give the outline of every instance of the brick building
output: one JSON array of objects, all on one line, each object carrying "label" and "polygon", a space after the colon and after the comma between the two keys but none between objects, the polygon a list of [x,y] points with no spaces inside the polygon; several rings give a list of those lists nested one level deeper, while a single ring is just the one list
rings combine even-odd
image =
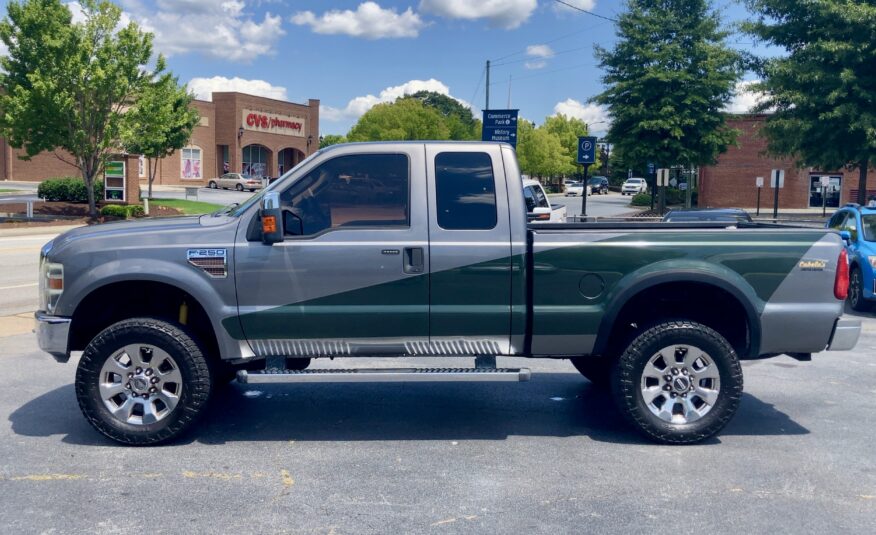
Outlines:
[{"label": "brick building", "polygon": [[[207,184],[209,180],[226,172],[241,172],[258,176],[279,176],[319,148],[319,100],[309,100],[307,104],[299,104],[234,92],[217,92],[212,94],[212,102],[197,100],[193,103],[200,113],[201,119],[186,147],[159,161],[154,184],[202,186]],[[18,158],[24,152],[11,148],[5,139],[0,139],[0,180],[27,181],[37,182],[54,177],[79,175],[78,169],[72,165],[72,158],[60,152],[39,154],[27,162]],[[137,173],[143,185],[147,182],[145,161],[141,158],[137,166]]]},{"label": "brick building", "polygon": [[[729,126],[741,131],[736,147],[731,147],[719,157],[716,165],[701,168],[699,182],[699,207],[729,207],[752,208],[756,206],[757,192],[756,177],[764,177],[764,186],[761,191],[761,210],[772,208],[774,200],[774,190],[770,186],[771,169],[783,169],[785,173],[784,187],[779,190],[779,207],[785,209],[821,208],[823,202],[831,209],[856,200],[859,174],[858,170],[823,170],[806,167],[798,167],[792,159],[770,157],[765,154],[767,142],[759,133],[767,116],[762,114],[734,115],[728,121]],[[876,194],[876,173],[872,169],[868,176],[868,193]],[[822,176],[829,176],[829,185],[823,200],[821,181]]]}]

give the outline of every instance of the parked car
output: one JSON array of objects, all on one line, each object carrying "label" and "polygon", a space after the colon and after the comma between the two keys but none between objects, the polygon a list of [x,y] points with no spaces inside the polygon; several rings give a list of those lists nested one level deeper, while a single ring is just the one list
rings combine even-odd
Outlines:
[{"label": "parked car", "polygon": [[607,177],[601,176],[594,176],[588,180],[588,184],[590,187],[593,194],[609,194],[609,182]]},{"label": "parked car", "polygon": [[647,183],[645,179],[636,177],[627,179],[623,184],[621,190],[622,195],[633,195],[647,192]]},{"label": "parked car", "polygon": [[263,187],[263,179],[246,174],[236,173],[226,173],[220,177],[213,179],[208,182],[208,186],[212,189],[235,189],[238,191],[243,191],[247,189],[252,192]]},{"label": "parked car", "polygon": [[873,272],[876,268],[876,208],[866,207],[850,203],[834,213],[827,223],[827,227],[839,231],[843,234],[850,265],[850,280],[848,296],[849,305],[856,311],[868,311],[873,309],[876,302],[876,277]]},{"label": "parked car", "polygon": [[[170,441],[192,427],[224,383],[311,383],[338,390],[363,381],[526,381],[530,369],[497,367],[496,357],[567,358],[589,380],[611,386],[620,416],[657,443],[696,443],[717,434],[733,417],[744,395],[741,361],[785,354],[804,360],[823,350],[852,350],[861,332],[861,319],[842,316],[849,272],[843,240],[834,230],[757,225],[730,230],[700,222],[700,228],[675,230],[662,223],[528,224],[517,158],[510,144],[422,142],[335,145],[322,150],[249,201],[208,215],[81,226],[56,237],[41,248],[36,336],[40,347],[64,363],[77,351],[74,393],[84,417],[99,433],[124,444],[149,445]],[[457,358],[461,366],[365,368],[362,363],[427,356]],[[388,200],[382,196],[350,198],[335,193],[351,184],[376,180],[406,193]],[[308,369],[312,359],[350,358],[355,366]],[[786,378],[759,377],[778,389]],[[361,388],[362,403],[376,391]],[[245,424],[259,425],[254,411]]]},{"label": "parked car", "polygon": [[[583,185],[582,181],[575,181],[571,182],[567,182],[565,185],[565,196],[581,196],[583,193]],[[592,191],[590,186],[588,185],[586,189],[588,196],[592,195]]]},{"label": "parked car", "polygon": [[741,223],[752,222],[752,218],[745,210],[730,208],[700,209],[691,208],[693,209],[674,209],[665,214],[663,218],[663,222],[722,222]]},{"label": "parked car", "polygon": [[557,223],[562,223],[566,222],[566,215],[567,211],[565,205],[559,204],[551,204],[549,199],[541,183],[535,180],[529,179],[523,179],[523,185],[524,199],[526,206],[529,221],[547,221]]}]

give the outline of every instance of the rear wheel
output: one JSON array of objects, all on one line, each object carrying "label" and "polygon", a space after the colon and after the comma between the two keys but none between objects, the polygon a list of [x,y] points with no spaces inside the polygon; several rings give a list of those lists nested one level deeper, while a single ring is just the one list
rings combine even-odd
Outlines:
[{"label": "rear wheel", "polygon": [[218,187],[217,183],[214,181],[210,181],[208,185],[209,188],[212,189],[217,189]]},{"label": "rear wheel", "polygon": [[860,268],[856,266],[852,268],[849,280],[849,284],[848,301],[853,310],[863,312],[868,311],[872,308],[872,304],[865,299],[864,292],[863,274]]},{"label": "rear wheel", "polygon": [[611,379],[614,397],[620,411],[641,432],[654,441],[671,444],[684,444],[697,442],[715,435],[728,423],[737,410],[743,389],[742,373],[738,358],[729,343],[717,332],[701,324],[687,321],[675,321],[659,324],[645,331],[632,342],[618,360]]},{"label": "rear wheel", "polygon": [[244,189],[245,188],[241,185],[243,184],[237,184],[235,187],[236,190],[242,192]]},{"label": "rear wheel", "polygon": [[78,365],[75,383],[77,398],[82,412],[93,427],[112,440],[129,445],[148,445],[162,443],[179,436],[194,424],[205,408],[210,397],[212,380],[210,367],[200,347],[182,328],[163,321],[149,318],[137,318],[117,322],[100,333],[87,345]]}]

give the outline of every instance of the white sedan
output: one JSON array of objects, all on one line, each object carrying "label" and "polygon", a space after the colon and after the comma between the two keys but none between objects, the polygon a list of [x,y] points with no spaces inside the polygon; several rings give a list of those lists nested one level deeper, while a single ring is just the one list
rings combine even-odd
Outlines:
[{"label": "white sedan", "polygon": [[252,192],[263,187],[263,182],[260,178],[254,177],[250,175],[238,173],[226,173],[220,177],[212,179],[208,182],[208,187],[212,189],[235,189],[238,191],[243,191],[247,189]]},{"label": "white sedan", "polygon": [[[566,183],[564,196],[581,196],[583,191],[583,183],[578,181]],[[592,187],[588,184],[586,188],[587,193],[588,197],[592,195]]]}]

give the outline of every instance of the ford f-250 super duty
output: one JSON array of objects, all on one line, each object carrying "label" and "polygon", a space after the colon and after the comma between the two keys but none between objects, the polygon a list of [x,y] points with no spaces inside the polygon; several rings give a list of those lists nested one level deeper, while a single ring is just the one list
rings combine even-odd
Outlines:
[{"label": "ford f-250 super duty", "polygon": [[[36,314],[39,345],[62,363],[81,350],[74,386],[83,414],[98,431],[123,444],[155,444],[186,431],[204,410],[214,388],[235,378],[242,382],[458,381],[527,380],[530,370],[496,368],[496,356],[569,359],[584,376],[611,389],[621,413],[646,436],[667,443],[692,443],[717,433],[736,412],[743,388],[740,361],[787,353],[804,361],[820,350],[851,350],[860,334],[860,321],[842,317],[849,270],[840,235],[834,231],[745,224],[624,223],[528,224],[519,170],[512,147],[503,144],[421,142],[341,145],[321,150],[245,203],[209,215],[108,224],[71,230],[43,246],[40,271],[41,310]],[[451,356],[475,358],[475,367],[327,370],[306,369],[313,358]]]}]

